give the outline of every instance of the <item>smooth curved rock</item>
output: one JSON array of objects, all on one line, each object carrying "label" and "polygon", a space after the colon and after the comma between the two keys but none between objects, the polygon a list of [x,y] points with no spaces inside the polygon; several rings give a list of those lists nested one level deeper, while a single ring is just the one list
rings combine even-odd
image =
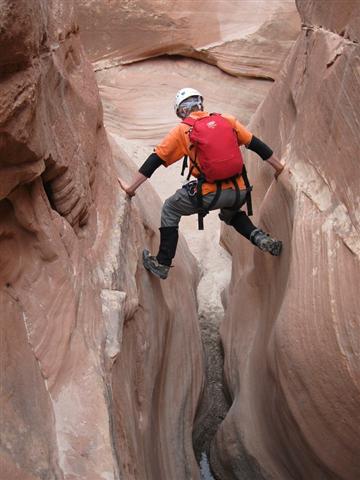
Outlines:
[{"label": "smooth curved rock", "polygon": [[210,0],[184,1],[170,0],[166,2],[158,0],[135,0],[123,2],[112,1],[104,3],[98,0],[80,0],[77,5],[82,38],[91,59],[95,64],[97,69],[108,68],[112,66],[130,63],[161,55],[181,55],[200,59],[205,62],[213,64],[232,75],[275,79],[278,73],[280,65],[299,31],[299,18],[292,0],[271,1],[263,0],[243,0],[239,1],[225,0]]},{"label": "smooth curved rock", "polygon": [[[360,254],[359,177],[356,159],[360,150],[358,130],[359,118],[359,77],[356,72],[359,64],[360,47],[358,43],[315,25],[307,25],[295,45],[278,80],[249,125],[255,133],[275,146],[275,152],[287,162],[288,167],[275,183],[267,166],[259,166],[248,157],[249,174],[255,183],[255,210],[262,227],[284,241],[284,249],[280,258],[273,258],[253,249],[251,245],[239,252],[233,232],[224,231],[223,241],[233,253],[234,268],[227,316],[221,328],[225,349],[225,374],[234,402],[218,433],[212,449],[212,465],[219,478],[242,478],[241,444],[259,466],[258,470],[265,478],[314,480],[323,479],[357,480],[360,475],[360,429],[359,404],[360,376],[359,296],[356,290],[360,280],[359,258]],[[354,31],[357,4],[338,1],[331,14],[338,18],[344,13],[343,6],[354,7],[346,13]],[[298,3],[302,15],[308,15],[322,5],[304,1]],[[330,28],[328,17],[319,16],[317,20]]]}]

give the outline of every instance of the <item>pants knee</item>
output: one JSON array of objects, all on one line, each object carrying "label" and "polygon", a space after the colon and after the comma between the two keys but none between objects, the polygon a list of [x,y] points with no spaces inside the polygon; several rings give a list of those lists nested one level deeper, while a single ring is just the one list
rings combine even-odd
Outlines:
[{"label": "pants knee", "polygon": [[221,221],[224,221],[227,225],[231,225],[231,222],[234,217],[238,212],[237,211],[233,211],[221,210],[219,214],[218,215]]},{"label": "pants knee", "polygon": [[172,198],[167,198],[169,199],[166,199],[163,205],[161,215],[161,227],[177,227],[180,221],[181,217],[176,211],[176,210],[173,205]]}]

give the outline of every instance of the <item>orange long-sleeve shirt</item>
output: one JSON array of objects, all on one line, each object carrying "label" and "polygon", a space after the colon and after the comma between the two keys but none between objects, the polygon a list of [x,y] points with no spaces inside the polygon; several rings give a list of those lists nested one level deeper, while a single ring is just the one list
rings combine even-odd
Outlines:
[{"label": "orange long-sleeve shirt", "polygon": [[[190,149],[191,142],[188,134],[191,128],[184,123],[180,123],[170,131],[166,137],[155,147],[155,152],[163,161],[166,167],[180,160],[184,155],[188,156],[192,166],[194,159],[194,149]],[[248,145],[251,141],[252,135],[235,117],[225,114],[221,115],[228,120],[236,133],[239,145]],[[202,189],[203,195],[216,191],[216,184],[210,183],[204,183]],[[209,116],[209,112],[198,111],[191,113],[190,117],[197,119]],[[222,189],[234,188],[232,181],[222,181]],[[238,184],[240,189],[246,189],[243,178],[239,175]],[[195,166],[191,173],[196,177],[199,173]]]}]

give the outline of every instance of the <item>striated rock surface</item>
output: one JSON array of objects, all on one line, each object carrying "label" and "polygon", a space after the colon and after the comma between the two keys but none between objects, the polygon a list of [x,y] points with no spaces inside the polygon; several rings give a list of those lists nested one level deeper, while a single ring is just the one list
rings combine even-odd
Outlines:
[{"label": "striated rock surface", "polygon": [[[224,231],[223,240],[233,255],[233,274],[226,317],[221,327],[225,351],[225,375],[233,401],[230,411],[219,430],[212,448],[211,464],[218,478],[254,478],[324,480],[356,480],[360,477],[360,336],[358,287],[360,280],[360,220],[359,211],[360,187],[358,165],[360,146],[358,131],[360,122],[359,111],[359,3],[355,1],[304,1],[296,2],[305,27],[291,52],[277,82],[251,121],[251,130],[275,147],[275,152],[287,162],[288,167],[276,183],[267,167],[248,160],[249,175],[255,183],[254,201],[257,218],[263,228],[284,241],[284,249],[280,259],[266,256],[249,245],[239,250],[236,236],[229,230]],[[250,461],[250,469],[244,472],[243,451]]]},{"label": "striated rock surface", "polygon": [[[272,85],[263,78],[279,78],[253,118],[249,127],[287,161],[288,167],[276,184],[270,168],[248,154],[249,175],[254,184],[255,221],[285,243],[281,258],[264,255],[226,228],[221,240],[233,257],[232,280],[226,299],[227,313],[221,329],[225,353],[225,373],[232,404],[211,448],[211,465],[218,479],[357,480],[360,476],[360,439],[359,239],[359,40],[359,2],[350,0],[298,0],[303,29],[280,75],[279,65],[297,32],[294,5],[289,1],[195,2],[160,1],[78,1],[83,37],[95,63],[111,141],[110,147],[103,125],[102,113],[92,68],[84,56],[71,1],[5,0],[1,2],[0,59],[0,341],[1,382],[0,403],[0,474],[4,479],[198,479],[200,475],[192,447],[193,424],[203,386],[203,363],[197,315],[205,338],[210,387],[204,399],[214,416],[221,418],[224,410],[219,374],[221,357],[216,328],[224,310],[219,297],[229,278],[230,258],[217,247],[216,215],[206,218],[206,236],[195,233],[196,219],[184,220],[186,236],[199,261],[201,280],[199,286],[197,266],[182,237],[170,279],[162,283],[147,274],[139,261],[143,246],[156,250],[161,203],[149,185],[144,185],[130,203],[118,189],[116,173],[129,180],[135,170],[127,155],[140,164],[157,141],[176,122],[171,106],[174,92],[186,83],[204,92],[209,110],[231,111],[246,123]],[[176,165],[151,179],[163,198],[174,190]],[[176,52],[193,58],[159,58],[116,68],[109,67]],[[193,437],[205,449],[213,423]],[[233,78],[213,66],[235,75],[261,78]]]},{"label": "striated rock surface", "polygon": [[92,61],[100,68],[129,63],[161,55],[178,55],[194,57],[215,65],[233,75],[266,78],[277,78],[279,66],[298,33],[299,19],[293,0],[243,0],[239,1],[227,0],[199,0],[195,2],[188,0],[180,2],[176,0],[132,0],[124,1],[78,0],[77,5],[83,41]]},{"label": "striated rock surface", "polygon": [[196,267],[182,239],[180,243],[178,272],[163,285],[144,271],[139,260],[143,246],[157,244],[160,202],[149,185],[130,203],[119,189],[116,173],[128,178],[134,170],[126,154],[114,144],[112,153],[103,125],[102,111],[94,75],[81,47],[72,1],[8,0],[0,2],[0,230],[0,386],[0,475],[3,480],[70,479],[200,478],[192,447],[192,426],[203,382],[201,344],[196,314]]}]

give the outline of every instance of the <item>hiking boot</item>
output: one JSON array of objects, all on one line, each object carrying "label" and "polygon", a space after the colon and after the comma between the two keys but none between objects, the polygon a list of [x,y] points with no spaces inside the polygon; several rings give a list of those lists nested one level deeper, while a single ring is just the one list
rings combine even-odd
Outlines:
[{"label": "hiking boot", "polygon": [[161,279],[165,279],[167,278],[170,267],[166,265],[160,264],[155,256],[151,256],[149,251],[145,249],[143,252],[143,264],[146,269]]},{"label": "hiking boot", "polygon": [[250,238],[251,242],[264,252],[268,252],[274,256],[279,256],[281,252],[282,248],[282,241],[274,239],[260,229],[256,229],[251,233]]}]

